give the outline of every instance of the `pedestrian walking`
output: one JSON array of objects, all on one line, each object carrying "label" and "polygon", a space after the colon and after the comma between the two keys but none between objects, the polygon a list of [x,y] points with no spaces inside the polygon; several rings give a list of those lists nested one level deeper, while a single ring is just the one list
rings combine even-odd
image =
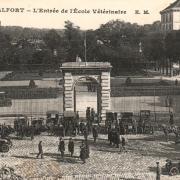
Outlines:
[{"label": "pedestrian walking", "polygon": [[122,136],[121,140],[122,148],[123,152],[125,150],[126,152],[126,140],[124,136]]},{"label": "pedestrian walking", "polygon": [[37,155],[37,159],[40,155],[42,160],[43,158],[43,152],[42,141],[40,141],[38,145],[38,151],[39,151]]},{"label": "pedestrian walking", "polygon": [[80,147],[80,158],[83,162],[84,164],[86,161],[86,146],[83,140],[82,143]]},{"label": "pedestrian walking", "polygon": [[74,143],[72,139],[73,138],[69,138],[68,148],[68,152],[69,151],[72,158],[74,151]]},{"label": "pedestrian walking", "polygon": [[63,158],[64,158],[65,144],[64,140],[63,140],[61,136],[60,139],[59,144],[58,151],[60,151],[62,159]]}]

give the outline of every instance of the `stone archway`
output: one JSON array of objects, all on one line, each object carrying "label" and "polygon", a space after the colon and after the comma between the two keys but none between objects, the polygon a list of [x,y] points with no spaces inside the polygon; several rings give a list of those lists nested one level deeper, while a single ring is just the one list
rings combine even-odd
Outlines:
[{"label": "stone archway", "polygon": [[97,98],[98,104],[99,117],[103,123],[106,119],[106,111],[111,109],[110,108],[110,72],[112,67],[111,67],[110,63],[104,62],[69,62],[67,63],[63,63],[61,67],[62,72],[63,76],[63,111],[75,111],[74,106],[74,87],[77,81],[82,78],[87,77],[88,77],[95,80],[99,84],[98,99]]}]

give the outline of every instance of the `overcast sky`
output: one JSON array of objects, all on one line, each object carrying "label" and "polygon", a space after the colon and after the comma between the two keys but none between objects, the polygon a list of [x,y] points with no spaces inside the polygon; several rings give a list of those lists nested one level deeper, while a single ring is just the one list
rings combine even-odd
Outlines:
[{"label": "overcast sky", "polygon": [[[60,29],[64,27],[64,21],[69,20],[73,22],[76,25],[80,26],[81,29],[95,29],[99,27],[99,25],[107,22],[110,20],[120,19],[126,21],[134,23],[143,24],[148,24],[160,19],[160,15],[159,12],[176,0],[0,0],[0,19],[3,26],[9,25],[13,25],[27,27],[50,28],[56,28]],[[116,14],[118,15],[110,14],[93,14],[93,9],[110,10],[117,10],[126,11],[126,14]],[[56,13],[34,13],[33,11],[34,7],[38,12],[37,8],[50,9],[54,8],[60,12]],[[5,10],[1,8],[24,8],[23,13],[7,12],[1,12]],[[85,9],[91,11],[88,14],[84,13],[78,14],[70,13],[70,9],[74,9],[75,8],[81,10]],[[139,10],[141,13],[145,10],[148,10],[150,14],[148,15],[140,14],[135,16],[135,10]],[[68,12],[65,14],[60,11],[65,8]]]}]

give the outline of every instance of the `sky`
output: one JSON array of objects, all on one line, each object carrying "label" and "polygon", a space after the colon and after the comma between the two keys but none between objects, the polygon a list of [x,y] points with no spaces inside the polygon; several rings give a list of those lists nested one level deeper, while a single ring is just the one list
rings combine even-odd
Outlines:
[{"label": "sky", "polygon": [[[64,21],[68,20],[72,22],[79,27],[84,30],[89,29],[97,29],[100,25],[112,20],[119,19],[128,22],[141,24],[150,24],[155,21],[160,20],[160,11],[166,8],[169,4],[174,2],[176,0],[0,0],[0,19],[2,26],[21,26],[26,27],[45,28],[49,28],[60,29],[64,28]],[[123,11],[119,14],[98,14],[93,12],[93,10],[99,10],[97,9],[103,10],[110,11]],[[47,10],[56,10],[56,13],[44,12],[40,12],[40,9]],[[80,13],[72,13],[71,10],[75,8],[82,12]],[[148,10],[150,14],[143,14],[144,10]],[[135,14],[135,10],[139,10],[140,14]]]}]

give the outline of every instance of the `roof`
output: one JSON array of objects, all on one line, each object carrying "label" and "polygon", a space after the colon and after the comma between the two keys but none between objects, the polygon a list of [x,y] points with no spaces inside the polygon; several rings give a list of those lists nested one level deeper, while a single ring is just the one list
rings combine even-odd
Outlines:
[{"label": "roof", "polygon": [[176,0],[175,2],[170,4],[170,5],[160,12],[161,13],[162,13],[169,10],[176,8],[180,8],[180,0]]},{"label": "roof", "polygon": [[93,68],[98,69],[96,68],[101,69],[106,68],[110,68],[112,67],[110,63],[108,62],[66,62],[68,63],[63,63],[61,67],[61,69],[70,69],[68,68],[74,69],[74,68],[76,69],[83,68],[87,69],[85,68],[89,69],[87,68]]}]

